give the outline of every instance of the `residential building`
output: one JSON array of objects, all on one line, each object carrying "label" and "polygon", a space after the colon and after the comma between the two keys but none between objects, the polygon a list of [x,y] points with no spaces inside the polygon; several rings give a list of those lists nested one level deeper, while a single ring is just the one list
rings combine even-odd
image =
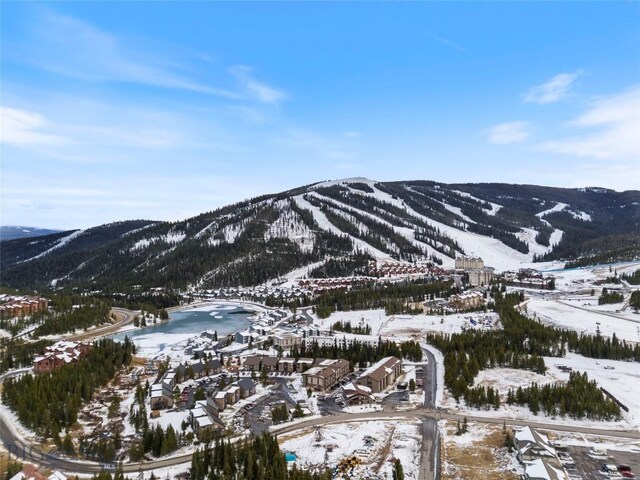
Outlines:
[{"label": "residential building", "polygon": [[368,387],[360,384],[348,383],[342,389],[342,397],[345,405],[360,405],[362,404],[371,403],[373,399],[371,389]]},{"label": "residential building", "polygon": [[470,291],[462,293],[451,295],[449,299],[449,307],[456,310],[465,310],[476,309],[484,305],[484,296],[483,292],[479,291]]},{"label": "residential building", "polygon": [[313,390],[323,391],[335,386],[339,381],[349,373],[350,369],[349,362],[343,359],[331,359],[327,360],[320,360],[316,362],[316,366],[310,368],[302,373],[303,381],[304,386]]},{"label": "residential building", "polygon": [[548,458],[556,458],[556,451],[549,443],[546,437],[527,426],[518,431],[514,436],[514,442],[517,452],[517,458],[521,463],[545,457]]},{"label": "residential building", "polygon": [[150,395],[150,406],[151,410],[156,410],[169,408],[173,407],[174,402],[173,397],[173,392],[172,387],[168,384],[164,382],[159,382],[161,383],[156,383],[151,386]]},{"label": "residential building", "polygon": [[215,403],[220,411],[224,410],[226,408],[227,404],[226,400],[227,396],[226,397],[226,392],[222,391],[219,391],[214,394],[213,398]]},{"label": "residential building", "polygon": [[484,266],[483,258],[471,256],[459,256],[461,257],[456,257],[455,262],[455,270],[465,270],[482,269]]},{"label": "residential building", "polygon": [[59,341],[45,349],[44,355],[38,356],[34,359],[33,366],[35,373],[44,373],[60,367],[66,364],[77,363],[81,357],[89,352],[92,347],[91,344],[68,341]]},{"label": "residential building", "polygon": [[256,385],[254,381],[249,378],[242,378],[236,382],[240,390],[240,398],[244,399],[249,397],[255,395],[256,391]]},{"label": "residential building", "polygon": [[525,471],[524,476],[524,480],[569,480],[569,477],[563,467],[558,462],[554,462],[547,458],[539,458],[529,462],[525,462],[524,467]]},{"label": "residential building", "polygon": [[490,284],[493,279],[494,275],[494,268],[490,267],[485,267],[469,271],[469,284],[474,287],[479,286],[486,286]]},{"label": "residential building", "polygon": [[303,338],[299,335],[291,332],[283,332],[277,334],[272,337],[274,345],[283,349],[284,350],[291,350],[295,346],[300,347]]},{"label": "residential building", "polygon": [[383,391],[394,383],[397,378],[402,374],[402,360],[392,356],[380,360],[360,374],[356,382],[360,385],[370,388],[373,393],[378,393]]}]

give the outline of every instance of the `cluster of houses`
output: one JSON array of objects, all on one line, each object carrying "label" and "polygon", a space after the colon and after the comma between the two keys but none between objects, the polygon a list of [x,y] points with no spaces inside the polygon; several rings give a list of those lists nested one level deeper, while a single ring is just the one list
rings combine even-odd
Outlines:
[{"label": "cluster of houses", "polygon": [[31,315],[38,311],[45,310],[48,308],[48,301],[46,298],[29,296],[15,296],[4,294],[0,295],[0,319],[7,319],[23,317]]},{"label": "cluster of houses", "polygon": [[553,276],[549,276],[545,277],[540,271],[529,268],[524,268],[517,271],[509,271],[503,272],[502,277],[505,284],[512,286],[524,288],[545,289],[551,290],[555,289],[555,280]]},{"label": "cluster of houses", "polygon": [[47,347],[42,355],[35,357],[33,364],[34,373],[45,373],[58,368],[66,364],[75,363],[92,348],[91,344],[71,341],[59,341],[54,344]]},{"label": "cluster of houses", "polygon": [[288,287],[282,286],[256,286],[254,287],[234,287],[215,289],[208,289],[190,293],[190,296],[204,300],[213,299],[242,300],[249,300],[263,302],[268,298],[283,299],[296,299],[308,296],[311,292],[299,286]]},{"label": "cluster of houses", "polygon": [[374,261],[369,267],[369,274],[378,277],[403,277],[420,275],[425,276],[429,276],[434,274],[434,268],[425,264],[391,263],[384,263],[379,265]]},{"label": "cluster of houses", "polygon": [[223,390],[217,392],[203,400],[196,401],[194,408],[190,409],[189,414],[189,421],[196,437],[202,441],[219,437],[224,432],[225,426],[219,416],[220,412],[228,406],[235,404],[241,399],[245,399],[256,394],[256,385],[252,379],[248,378],[242,378],[227,387]]},{"label": "cluster of houses", "polygon": [[[201,439],[206,438],[211,439],[221,434],[225,427],[224,423],[219,419],[219,413],[229,406],[236,404],[241,399],[246,399],[256,393],[256,383],[250,378],[242,378],[218,391],[213,392],[204,400],[198,400],[190,411],[189,420],[195,434]],[[190,364],[180,365],[166,373],[150,387],[150,410],[160,410],[174,407],[174,393],[178,384],[188,379],[198,379],[206,376],[222,373],[222,364],[217,358],[204,361],[198,361]],[[184,394],[191,387],[186,387]]]},{"label": "cluster of houses", "polygon": [[298,285],[302,288],[315,294],[320,294],[333,291],[345,291],[350,289],[355,286],[359,286],[376,281],[377,279],[373,277],[359,276],[354,277],[323,278],[313,279],[303,279],[298,281]]},{"label": "cluster of houses", "polygon": [[524,476],[525,480],[570,480],[562,464],[558,458],[557,450],[549,443],[547,438],[535,430],[527,426],[515,433],[514,440],[518,460],[523,464],[525,471]]}]

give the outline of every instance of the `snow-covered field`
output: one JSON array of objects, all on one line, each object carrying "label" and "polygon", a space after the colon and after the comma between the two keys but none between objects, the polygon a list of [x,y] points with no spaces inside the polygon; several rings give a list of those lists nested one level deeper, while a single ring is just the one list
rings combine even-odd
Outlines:
[{"label": "snow-covered field", "polygon": [[[576,424],[627,430],[640,428],[640,398],[637,392],[637,387],[640,383],[640,369],[638,363],[621,361],[593,359],[569,352],[564,358],[544,357],[548,372],[544,375],[508,368],[500,368],[481,370],[475,380],[474,385],[490,386],[497,389],[504,401],[509,388],[525,387],[534,382],[541,384],[569,381],[569,374],[560,370],[558,366],[570,367],[575,371],[586,372],[590,380],[595,380],[598,385],[606,389],[629,408],[629,412],[623,412],[623,420],[615,422],[604,422],[584,420],[574,420],[568,417],[557,417],[552,420],[557,423],[568,424]],[[507,405],[503,403],[499,410],[476,410],[467,408],[463,402],[459,407],[449,395],[445,392],[445,406],[454,410],[459,409],[463,412],[476,413],[482,412],[482,415],[537,421],[545,419],[544,414],[534,415],[526,408]]]},{"label": "snow-covered field", "polygon": [[409,337],[413,335],[421,336],[430,332],[453,333],[460,333],[463,329],[476,328],[480,329],[501,328],[497,314],[480,312],[445,315],[396,315],[388,316],[382,308],[375,310],[368,310],[344,312],[334,312],[328,318],[317,320],[316,323],[320,328],[328,330],[332,325],[338,321],[350,323],[352,327],[361,326],[370,326],[372,335],[380,335],[384,337]]},{"label": "snow-covered field", "polygon": [[379,421],[353,422],[325,426],[315,429],[307,429],[294,434],[281,436],[279,440],[282,451],[296,453],[296,464],[300,467],[313,469],[314,468],[334,467],[345,457],[357,455],[363,463],[357,468],[356,478],[367,478],[367,475],[379,474],[381,478],[391,478],[392,470],[391,458],[398,458],[402,463],[406,479],[417,479],[420,459],[421,436],[418,422],[395,422],[380,420]]},{"label": "snow-covered field", "polygon": [[607,312],[606,309],[592,310],[590,306],[583,307],[581,302],[538,298],[531,298],[528,302],[526,308],[529,316],[534,317],[546,324],[567,328],[580,332],[595,334],[599,328],[601,335],[610,337],[615,333],[618,338],[634,342],[640,342],[640,315],[629,311],[619,315],[614,312]]}]

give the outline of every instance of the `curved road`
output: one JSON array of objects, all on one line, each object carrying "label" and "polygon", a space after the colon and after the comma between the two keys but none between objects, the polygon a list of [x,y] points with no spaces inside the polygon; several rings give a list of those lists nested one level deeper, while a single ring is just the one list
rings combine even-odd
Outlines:
[{"label": "curved road", "polygon": [[[523,426],[527,425],[540,429],[609,436],[621,438],[640,439],[640,432],[634,431],[629,432],[568,425],[559,425],[554,423],[521,421],[502,418],[493,418],[444,412],[422,407],[416,410],[407,412],[370,412],[354,414],[346,413],[310,419],[294,423],[286,424],[271,429],[271,433],[278,434],[291,432],[296,430],[335,423],[357,422],[365,420],[384,419],[426,420],[434,422],[441,419],[454,420],[461,420],[465,417],[470,421],[482,423],[501,424],[505,422],[510,425]],[[50,468],[71,472],[90,474],[114,468],[92,462],[67,459],[45,453],[36,447],[23,443],[20,437],[6,420],[0,415],[0,430],[3,442],[8,451],[22,459],[32,461]],[[191,454],[184,454],[163,459],[146,462],[124,464],[123,469],[125,473],[130,473],[161,468],[191,462]],[[237,441],[242,437],[235,437],[230,441]]]},{"label": "curved road", "polygon": [[97,329],[84,332],[66,337],[69,340],[80,341],[84,341],[109,335],[117,332],[121,328],[132,323],[136,315],[140,315],[138,311],[133,311],[128,309],[117,307],[111,308],[111,313],[115,314],[117,319],[116,323],[97,328]]},{"label": "curved road", "polygon": [[[343,413],[320,417],[272,427],[271,433],[280,434],[321,425],[379,419],[391,419],[422,420],[423,443],[420,470],[420,479],[437,480],[439,476],[439,433],[436,422],[441,419],[452,420],[462,420],[466,417],[468,421],[483,423],[529,426],[540,429],[573,432],[622,438],[640,439],[640,432],[602,429],[544,422],[521,421],[510,419],[457,414],[435,408],[437,385],[436,360],[431,352],[424,350],[428,362],[423,367],[425,398],[425,404],[414,411],[392,411],[357,413],[358,414]],[[24,442],[11,423],[0,413],[0,437],[6,449],[20,459],[34,462],[52,469],[83,474],[90,474],[114,469],[114,465],[104,465],[94,462],[69,459],[45,453],[36,446]],[[122,466],[125,474],[157,469],[190,462],[192,454],[183,454],[177,456],[140,463],[129,463]],[[112,310],[123,319],[114,324],[72,337],[77,340],[107,335],[132,322],[137,312],[116,307]],[[0,376],[0,382],[7,376],[25,373],[29,368]],[[237,441],[243,437],[232,437],[230,441]]]}]

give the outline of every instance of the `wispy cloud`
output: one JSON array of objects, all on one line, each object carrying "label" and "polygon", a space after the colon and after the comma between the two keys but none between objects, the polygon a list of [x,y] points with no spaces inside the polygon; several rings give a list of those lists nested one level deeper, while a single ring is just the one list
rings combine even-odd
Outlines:
[{"label": "wispy cloud", "polygon": [[487,132],[488,141],[493,144],[498,144],[502,145],[523,142],[530,138],[531,135],[528,122],[522,121],[513,121],[515,122],[510,122],[498,124],[490,128]]},{"label": "wispy cloud", "polygon": [[568,125],[581,130],[578,135],[563,139],[544,142],[538,146],[541,150],[563,154],[600,159],[634,159],[637,163],[640,159],[640,94],[640,86],[636,86],[630,89],[615,95],[593,101],[586,112]]},{"label": "wispy cloud", "polygon": [[531,87],[524,95],[522,100],[526,103],[531,103],[546,104],[555,103],[566,97],[575,81],[582,75],[581,71],[570,73],[561,73],[553,77],[545,83]]},{"label": "wispy cloud", "polygon": [[47,132],[47,121],[44,116],[36,112],[21,109],[6,107],[0,107],[0,143],[25,146],[36,145],[45,145],[58,144],[66,142],[65,138]]},{"label": "wispy cloud", "polygon": [[342,136],[346,138],[353,138],[351,139],[359,138],[361,137],[361,133],[358,131],[353,130],[351,131],[346,131],[342,133]]},{"label": "wispy cloud", "polygon": [[471,51],[464,47],[448,39],[438,35],[431,33],[426,33],[427,36],[433,40],[441,44],[466,54],[471,54]]},{"label": "wispy cloud", "polygon": [[271,104],[277,104],[286,98],[286,94],[282,91],[257,80],[252,75],[253,70],[251,67],[244,65],[236,65],[229,69],[230,73],[236,77],[242,86],[248,96],[259,101],[259,102]]},{"label": "wispy cloud", "polygon": [[182,74],[178,63],[147,49],[141,49],[136,45],[79,19],[50,12],[42,12],[33,23],[33,38],[12,48],[14,56],[43,69],[62,75],[86,81],[126,82],[191,91],[233,99],[238,97],[237,93],[201,82],[196,81]]}]

